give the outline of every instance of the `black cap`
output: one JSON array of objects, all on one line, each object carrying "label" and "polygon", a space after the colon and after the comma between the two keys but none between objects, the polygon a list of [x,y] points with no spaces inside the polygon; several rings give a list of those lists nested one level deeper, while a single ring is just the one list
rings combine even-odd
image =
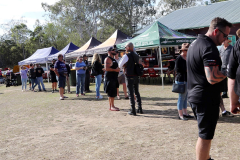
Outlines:
[{"label": "black cap", "polygon": [[109,46],[108,51],[110,51],[116,50],[116,45],[110,47]]}]

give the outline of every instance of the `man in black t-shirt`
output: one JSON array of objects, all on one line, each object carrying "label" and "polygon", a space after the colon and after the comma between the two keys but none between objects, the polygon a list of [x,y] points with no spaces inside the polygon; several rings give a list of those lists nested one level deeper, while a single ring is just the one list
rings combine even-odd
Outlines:
[{"label": "man in black t-shirt", "polygon": [[240,112],[240,105],[239,101],[240,91],[240,67],[239,63],[240,61],[240,39],[238,39],[238,40],[232,49],[229,60],[228,73],[228,88],[230,100],[230,109],[233,114],[239,114]]},{"label": "man in black t-shirt", "polygon": [[58,90],[56,89],[57,87],[57,82],[56,75],[54,71],[54,65],[56,61],[54,58],[52,61],[52,64],[50,64],[50,73],[52,85],[52,93],[55,93],[53,92]]},{"label": "man in black t-shirt", "polygon": [[36,70],[36,74],[38,85],[39,91],[41,91],[41,84],[44,92],[45,91],[46,91],[43,81],[43,79],[42,75],[44,72],[44,71],[40,64],[36,64],[36,68],[37,66]]},{"label": "man in black t-shirt", "polygon": [[230,32],[230,28],[232,24],[222,18],[217,17],[212,20],[208,32],[204,35],[198,35],[198,37],[190,46],[188,50],[187,61],[187,68],[188,96],[188,100],[190,104],[196,118],[198,122],[199,136],[196,147],[196,159],[200,160],[204,160],[211,159],[209,154],[211,145],[211,140],[213,139],[216,126],[219,115],[220,94],[222,85],[221,83],[226,77],[226,73],[221,73],[221,67],[222,63],[219,54],[219,52],[216,46],[221,45],[223,41],[227,38]]}]

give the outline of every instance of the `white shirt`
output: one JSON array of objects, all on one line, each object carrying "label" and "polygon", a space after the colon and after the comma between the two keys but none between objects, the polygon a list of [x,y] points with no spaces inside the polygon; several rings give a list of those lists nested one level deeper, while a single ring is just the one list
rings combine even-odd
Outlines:
[{"label": "white shirt", "polygon": [[[120,71],[118,75],[119,78],[123,73],[123,70],[121,68]],[[122,58],[117,58],[119,59],[115,59],[118,63],[119,65],[119,63],[121,59]]]},{"label": "white shirt", "polygon": [[129,60],[127,55],[125,54],[121,59],[119,63],[119,67],[121,71],[122,69],[123,65],[129,61],[127,60]]}]

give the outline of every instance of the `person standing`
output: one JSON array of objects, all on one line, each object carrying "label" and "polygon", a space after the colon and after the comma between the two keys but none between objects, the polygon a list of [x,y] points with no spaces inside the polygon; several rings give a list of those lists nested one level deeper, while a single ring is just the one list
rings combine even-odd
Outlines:
[{"label": "person standing", "polygon": [[95,53],[93,56],[92,63],[92,67],[95,71],[98,74],[95,76],[96,92],[96,99],[102,99],[103,97],[104,96],[100,95],[100,88],[102,79],[103,69],[104,68],[102,64],[101,63],[101,59],[99,55],[100,54]]},{"label": "person standing", "polygon": [[22,91],[23,93],[25,87],[25,92],[27,87],[27,82],[28,76],[27,78],[28,68],[24,66],[21,66],[21,71],[20,71],[22,86]]},{"label": "person standing", "polygon": [[32,91],[36,91],[34,90],[36,86],[38,83],[36,77],[36,69],[35,69],[33,64],[30,64],[30,68],[28,72],[29,72],[29,77],[31,81],[32,87],[31,86]]},{"label": "person standing", "polygon": [[239,114],[240,112],[240,104],[239,100],[240,92],[240,39],[238,39],[238,40],[234,46],[231,52],[229,60],[228,74],[227,75],[229,79],[228,80],[228,88],[230,100],[230,111],[234,114]]},{"label": "person standing", "polygon": [[[232,41],[228,39],[227,39],[223,42],[223,46],[221,47],[219,53],[220,51],[220,56],[222,61],[222,65],[221,69],[223,72],[227,72],[227,65],[228,67],[229,58],[231,51],[233,47],[231,44],[228,44]],[[222,98],[228,98],[227,91],[228,91],[227,84],[227,79],[228,78],[224,79],[224,90],[222,96]]]},{"label": "person standing", "polygon": [[72,68],[72,62],[70,60],[69,66],[71,70]]},{"label": "person standing", "polygon": [[[119,85],[122,84],[123,85],[123,89],[125,97],[125,99],[129,99],[128,95],[127,94],[127,89],[125,80],[125,76],[123,72],[123,70],[120,70],[119,74],[118,75],[118,81]],[[119,65],[119,63],[121,59],[122,58],[119,58],[118,52],[114,57],[115,59],[118,63]],[[117,88],[117,98],[120,99],[119,92],[119,88]]]},{"label": "person standing", "polygon": [[[62,61],[65,63],[67,69],[66,84],[67,84],[67,91],[68,93],[72,93],[70,92],[70,82],[69,82],[69,75],[70,75],[70,66],[68,64],[66,64],[65,60]],[[64,90],[65,90],[65,89]],[[65,92],[65,91],[64,91]]]},{"label": "person standing", "polygon": [[83,57],[81,56],[80,55],[77,59],[76,66],[75,64],[76,74],[76,96],[79,97],[79,93],[80,85],[81,83],[81,95],[85,95],[84,93],[85,77],[86,69],[86,65],[83,60]]},{"label": "person standing", "polygon": [[179,96],[177,104],[178,112],[180,121],[181,120],[188,120],[188,118],[194,118],[194,117],[188,114],[187,111],[187,94],[188,96],[187,87],[187,67],[186,63],[187,51],[189,47],[189,43],[184,43],[183,42],[182,47],[180,50],[180,55],[176,58],[175,63],[175,68],[176,74],[175,83],[178,84],[185,84],[185,92],[183,93],[179,93]]},{"label": "person standing", "polygon": [[117,95],[117,89],[119,85],[118,84],[118,74],[120,70],[118,67],[118,63],[117,62],[114,58],[114,57],[117,53],[116,52],[116,47],[114,46],[115,47],[110,47],[108,50],[108,57],[105,58],[104,63],[105,74],[104,89],[105,93],[109,94],[108,95],[108,98],[110,107],[109,110],[112,111],[119,111],[119,107],[118,109],[114,104],[114,99]]},{"label": "person standing", "polygon": [[58,91],[57,88],[57,82],[56,75],[54,69],[54,65],[56,61],[54,58],[52,61],[52,64],[50,64],[50,73],[52,85],[52,93],[54,93],[54,91]]},{"label": "person standing", "polygon": [[187,63],[187,68],[188,96],[188,101],[193,111],[198,123],[199,135],[196,146],[196,160],[204,160],[208,159],[211,160],[210,154],[211,142],[214,136],[215,130],[219,116],[220,95],[222,83],[221,83],[226,77],[226,73],[221,72],[221,67],[222,63],[219,54],[219,52],[216,46],[221,45],[224,40],[226,40],[230,32],[230,29],[233,25],[226,20],[222,18],[217,17],[212,20],[208,30],[205,35],[199,34],[196,40],[192,42],[188,50]]},{"label": "person standing", "polygon": [[58,62],[57,60],[54,66],[54,71],[57,76],[58,80],[58,84],[60,96],[60,100],[64,100],[64,98],[68,98],[62,94],[64,94],[64,90],[66,82],[66,78],[67,72],[66,66],[63,62],[63,56],[62,54],[58,54]]},{"label": "person standing", "polygon": [[127,43],[125,47],[127,52],[122,58],[119,63],[119,66],[120,70],[123,66],[125,66],[126,82],[128,90],[128,94],[130,97],[130,99],[131,111],[127,114],[136,116],[135,102],[134,95],[134,90],[138,105],[137,113],[143,114],[142,107],[141,99],[139,91],[139,78],[134,68],[135,66],[135,62],[139,62],[139,55],[133,52],[133,47],[134,49],[133,43],[129,42],[130,43]]},{"label": "person standing", "polygon": [[89,88],[90,84],[90,73],[89,66],[88,57],[85,55],[83,55],[83,60],[86,65],[85,80],[85,85],[84,89],[85,93],[91,92]]},{"label": "person standing", "polygon": [[44,72],[44,71],[40,64],[35,65],[37,66],[36,70],[36,74],[38,85],[39,91],[41,91],[41,84],[44,92],[45,91],[46,91],[43,81],[43,79],[42,75]]}]

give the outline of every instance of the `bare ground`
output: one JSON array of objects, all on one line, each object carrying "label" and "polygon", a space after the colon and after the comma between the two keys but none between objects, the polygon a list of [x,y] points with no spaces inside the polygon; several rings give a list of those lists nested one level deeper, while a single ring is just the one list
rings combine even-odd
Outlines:
[{"label": "bare ground", "polygon": [[[178,120],[176,103],[177,104],[178,95],[171,92],[171,86],[165,86],[164,89],[159,85],[140,85],[140,91],[143,103],[144,114],[135,117],[127,115],[129,107],[129,100],[116,100],[115,105],[121,109],[119,112],[113,112],[108,110],[108,103],[107,96],[102,92],[104,100],[95,100],[95,92],[89,93],[85,96],[75,97],[74,93],[65,95],[70,98],[60,102],[58,93],[51,93],[50,85],[45,83],[49,92],[21,92],[21,87],[10,87],[0,86],[0,159],[7,160],[14,159],[21,160],[40,160],[44,159],[59,160],[100,160],[115,160],[119,159],[126,160],[139,160],[143,159],[152,160],[191,160],[195,159],[195,146],[198,135],[197,123],[196,120],[183,121]],[[217,127],[215,136],[212,143],[211,156],[216,160],[238,160],[240,151],[239,136],[240,128],[239,124],[240,118],[238,114],[234,118],[224,117],[220,117]],[[224,99],[225,106],[229,111],[229,99]],[[95,90],[93,83],[90,90]],[[190,115],[192,109],[188,108]],[[75,92],[75,87],[70,89]]]}]

